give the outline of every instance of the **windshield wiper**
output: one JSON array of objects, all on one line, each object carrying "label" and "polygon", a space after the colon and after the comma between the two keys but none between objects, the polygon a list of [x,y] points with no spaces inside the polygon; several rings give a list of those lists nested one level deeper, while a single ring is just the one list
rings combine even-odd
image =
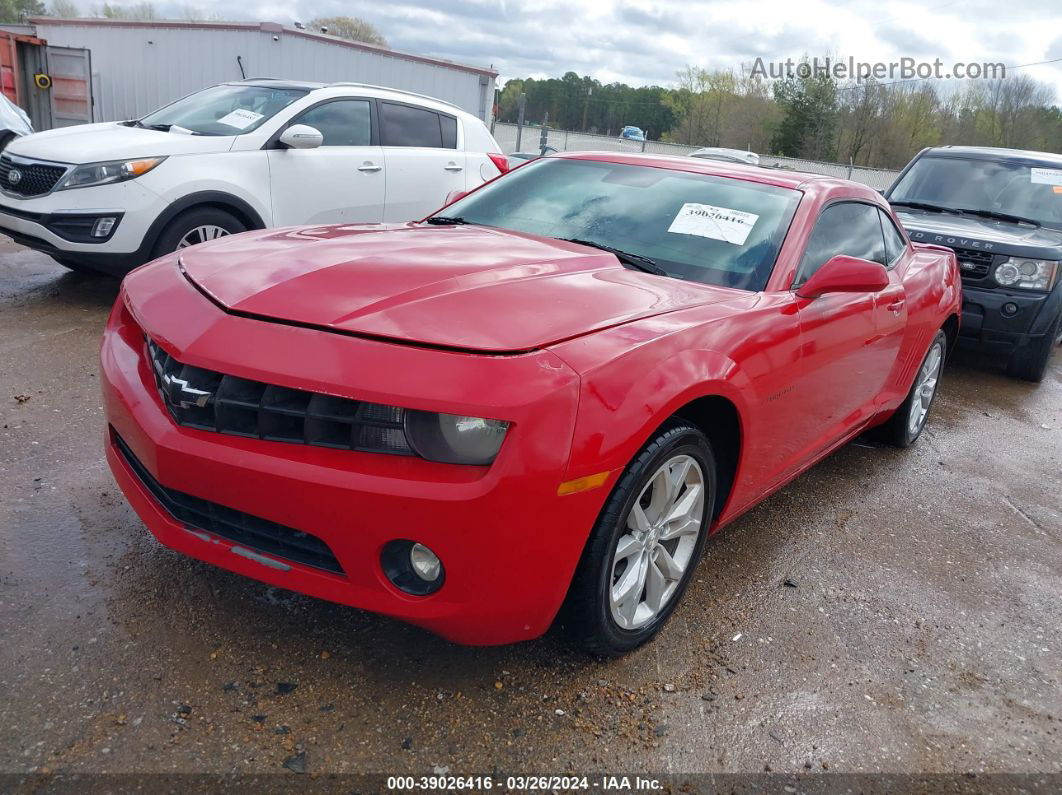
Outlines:
[{"label": "windshield wiper", "polygon": [[629,253],[613,247],[593,241],[574,238],[560,238],[565,241],[595,248],[612,254],[623,263],[643,272],[664,276],[672,276],[668,272],[658,266],[655,261],[650,258],[635,254]]},{"label": "windshield wiper", "polygon": [[445,216],[433,216],[426,219],[424,223],[435,225],[468,225],[470,222],[461,217]]},{"label": "windshield wiper", "polygon": [[890,200],[890,203],[895,206],[912,208],[935,212],[958,213],[959,211],[949,207],[918,201],[901,201],[903,200],[894,201]]},{"label": "windshield wiper", "polygon": [[954,212],[988,218],[1032,225],[1038,227],[1042,226],[1040,222],[1025,217],[1007,213],[990,210],[957,208]]},{"label": "windshield wiper", "polygon": [[141,120],[137,120],[133,123],[138,127],[144,129],[148,129],[165,132],[169,131],[172,125],[170,124],[157,124],[147,125],[143,124]]}]

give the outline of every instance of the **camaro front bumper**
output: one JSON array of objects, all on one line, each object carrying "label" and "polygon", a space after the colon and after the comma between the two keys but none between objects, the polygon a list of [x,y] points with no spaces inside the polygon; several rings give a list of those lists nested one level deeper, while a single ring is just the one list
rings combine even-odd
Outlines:
[{"label": "camaro front bumper", "polygon": [[[144,523],[163,544],[196,558],[277,586],[395,617],[423,626],[453,641],[472,644],[507,643],[535,637],[547,630],[562,602],[587,537],[616,474],[600,489],[562,496],[556,494],[560,482],[590,473],[566,471],[578,399],[578,375],[545,350],[516,356],[478,356],[369,340],[230,315],[199,294],[169,261],[137,271],[128,278],[110,319],[102,344],[102,380],[108,424],[107,459],[119,485]],[[231,436],[178,426],[163,406],[145,355],[145,332],[185,363],[290,387],[405,407],[506,419],[512,422],[499,456],[489,468],[431,463],[416,457],[357,452]],[[236,512],[314,536],[328,546],[342,570],[337,572],[299,562],[186,525],[154,495],[147,479],[227,515]],[[433,595],[417,597],[402,592],[388,580],[379,562],[383,546],[396,538],[423,542],[438,554],[446,570],[445,585]]]}]

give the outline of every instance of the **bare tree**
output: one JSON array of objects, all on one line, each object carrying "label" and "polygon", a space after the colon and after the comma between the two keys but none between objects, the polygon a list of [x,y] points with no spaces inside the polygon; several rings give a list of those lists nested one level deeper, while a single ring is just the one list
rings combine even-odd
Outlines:
[{"label": "bare tree", "polygon": [[74,0],[51,0],[48,6],[48,16],[59,18],[76,18],[80,16],[80,11],[78,6]]},{"label": "bare tree", "polygon": [[309,24],[309,29],[350,40],[383,46],[387,46],[386,39],[372,23],[357,17],[341,16],[314,18]]}]

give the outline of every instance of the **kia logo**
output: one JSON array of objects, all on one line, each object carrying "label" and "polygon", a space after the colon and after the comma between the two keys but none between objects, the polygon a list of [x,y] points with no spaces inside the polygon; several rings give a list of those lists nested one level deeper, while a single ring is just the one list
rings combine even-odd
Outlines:
[{"label": "kia logo", "polygon": [[22,177],[22,172],[17,169],[12,169],[8,175],[8,182],[12,185],[17,185],[21,181]]}]

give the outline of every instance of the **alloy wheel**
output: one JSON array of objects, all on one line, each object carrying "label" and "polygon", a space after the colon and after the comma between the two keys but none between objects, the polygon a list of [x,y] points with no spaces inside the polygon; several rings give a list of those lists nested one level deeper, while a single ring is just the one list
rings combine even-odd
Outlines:
[{"label": "alloy wheel", "polygon": [[704,518],[705,480],[700,464],[689,455],[677,455],[663,463],[645,485],[629,511],[623,533],[619,537],[613,558],[609,586],[609,604],[613,619],[623,629],[634,630],[646,625],[659,615],[678,590],[696,549]]},{"label": "alloy wheel", "polygon": [[221,237],[230,235],[229,231],[220,226],[214,225],[201,225],[195,227],[190,230],[182,237],[178,243],[177,248],[181,249]]},{"label": "alloy wheel", "polygon": [[916,435],[921,429],[925,422],[939,382],[939,378],[943,360],[943,350],[940,344],[936,343],[931,348],[920,370],[916,380],[908,421],[908,430],[911,435]]}]

